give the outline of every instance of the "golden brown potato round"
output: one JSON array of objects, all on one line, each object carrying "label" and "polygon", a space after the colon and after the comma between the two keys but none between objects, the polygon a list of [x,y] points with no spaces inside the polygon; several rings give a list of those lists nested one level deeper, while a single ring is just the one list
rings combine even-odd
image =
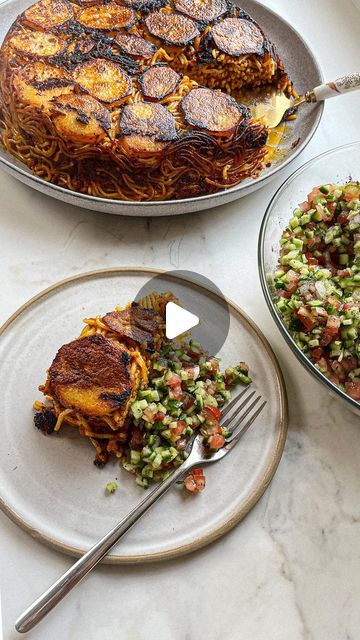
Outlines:
[{"label": "golden brown potato round", "polygon": [[186,120],[190,125],[215,133],[224,135],[234,130],[238,124],[242,116],[242,112],[241,108],[232,97],[218,90],[214,90],[206,88],[198,88],[190,91],[188,95],[182,100],[181,104]]},{"label": "golden brown potato round", "polygon": [[79,23],[86,27],[107,31],[115,31],[125,27],[129,28],[133,25],[135,18],[135,14],[132,8],[119,5],[112,1],[112,2],[106,4],[91,6],[83,9],[78,12],[76,18]]},{"label": "golden brown potato round", "polygon": [[233,56],[238,56],[248,54],[259,54],[263,53],[264,45],[264,38],[259,28],[254,24],[247,20],[235,18],[229,18],[215,24],[211,30],[211,34],[217,48],[226,53]]},{"label": "golden brown potato round", "polygon": [[160,153],[168,146],[169,142],[162,141],[156,140],[153,136],[137,135],[126,135],[121,138],[121,143],[124,148],[131,154],[137,157],[142,156],[140,157],[152,156],[157,153]]},{"label": "golden brown potato round", "polygon": [[167,65],[155,65],[146,70],[138,79],[143,94],[147,97],[160,100],[175,90],[181,79],[179,74]]},{"label": "golden brown potato round", "polygon": [[157,50],[154,44],[151,43],[143,38],[142,37],[127,33],[120,33],[115,36],[115,41],[119,46],[124,53],[134,56],[142,58],[151,58]]},{"label": "golden brown potato round", "polygon": [[41,0],[27,9],[24,13],[23,22],[34,28],[48,31],[54,27],[58,26],[70,19],[73,18],[73,10],[69,2],[65,0]]},{"label": "golden brown potato round", "polygon": [[80,87],[92,96],[97,99],[108,104],[119,104],[132,92],[132,83],[130,77],[123,71],[119,65],[109,60],[99,59],[87,61],[78,65],[73,72],[73,77]]},{"label": "golden brown potato round", "polygon": [[12,82],[17,97],[24,103],[33,106],[34,108],[49,109],[49,103],[53,98],[62,94],[72,93],[74,84],[72,79],[64,69],[57,67],[39,61],[34,63],[28,64],[16,70],[13,75]]},{"label": "golden brown potato round", "polygon": [[148,15],[145,20],[145,23],[150,33],[154,36],[168,43],[179,46],[191,43],[195,37],[200,35],[199,29],[193,20],[183,15],[175,13],[168,13],[160,11],[156,11]]},{"label": "golden brown potato round", "polygon": [[127,135],[137,134],[150,136],[154,136],[155,140],[163,140],[161,141],[173,140],[177,138],[177,134],[175,125],[176,123],[174,116],[166,108],[161,105],[156,103],[139,101],[135,103],[124,106],[120,118],[120,127],[121,133]]},{"label": "golden brown potato round", "polygon": [[110,112],[93,97],[75,94],[61,95],[53,100],[52,119],[58,135],[64,139],[75,143],[94,144],[103,140],[111,125],[110,116]]},{"label": "golden brown potato round", "polygon": [[174,5],[177,10],[199,21],[206,23],[214,20],[221,15],[226,12],[227,9],[225,0],[175,0]]},{"label": "golden brown potato round", "polygon": [[50,390],[63,407],[76,409],[86,415],[95,416],[102,416],[115,410],[126,411],[129,400],[137,383],[136,379],[131,374],[131,354],[125,346],[101,335],[93,335],[84,338],[80,338],[62,346],[59,350],[49,369],[49,376]]},{"label": "golden brown potato round", "polygon": [[48,34],[38,31],[33,31],[29,29],[24,29],[24,30],[14,33],[8,41],[9,45],[19,53],[31,57],[48,57],[58,55],[64,51],[66,44],[62,39],[53,34]]}]

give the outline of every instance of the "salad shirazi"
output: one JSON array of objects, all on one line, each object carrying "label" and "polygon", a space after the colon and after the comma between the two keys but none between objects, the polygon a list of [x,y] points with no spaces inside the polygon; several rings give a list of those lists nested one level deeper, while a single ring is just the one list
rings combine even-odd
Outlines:
[{"label": "salad shirazi", "polygon": [[341,388],[355,400],[360,401],[360,349],[359,332],[360,310],[360,182],[351,182],[344,185],[328,184],[314,188],[303,203],[299,204],[282,235],[280,256],[274,277],[277,299],[276,306],[298,346],[324,375]]},{"label": "salad shirazi", "polygon": [[[86,319],[84,328],[79,338],[61,347],[48,370],[45,384],[39,387],[46,397],[46,402],[35,401],[35,425],[45,434],[57,432],[64,423],[77,428],[80,435],[88,437],[96,450],[95,465],[104,466],[111,455],[118,458],[123,468],[135,475],[137,483],[145,488],[152,482],[162,480],[187,458],[186,446],[194,431],[201,430],[205,446],[210,454],[224,445],[228,432],[220,426],[221,408],[228,399],[234,386],[251,383],[246,363],[240,363],[221,372],[219,359],[211,355],[197,342],[189,338],[183,341],[169,341],[164,334],[165,305],[173,298],[172,294],[152,294],[140,305],[132,303],[124,309],[118,308],[104,316]],[[198,469],[184,480],[186,488],[196,493],[204,488],[205,480],[202,470]]]}]

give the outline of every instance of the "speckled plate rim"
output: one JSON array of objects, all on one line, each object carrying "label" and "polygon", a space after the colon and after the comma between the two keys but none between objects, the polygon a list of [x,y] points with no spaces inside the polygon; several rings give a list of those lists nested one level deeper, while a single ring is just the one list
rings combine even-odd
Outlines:
[{"label": "speckled plate rim", "polygon": [[[150,216],[159,217],[168,215],[179,215],[190,212],[181,207],[200,202],[199,210],[205,209],[208,201],[210,208],[229,202],[241,196],[243,190],[245,195],[253,191],[270,181],[275,174],[283,169],[297,157],[307,146],[315,134],[322,118],[324,109],[324,101],[316,104],[317,110],[314,121],[307,134],[285,157],[279,164],[274,166],[250,182],[246,181],[228,189],[211,194],[189,198],[141,202],[103,198],[77,192],[46,181],[33,173],[28,169],[12,161],[11,156],[0,149],[0,161],[12,175],[17,173],[23,176],[27,184],[35,182],[39,191],[44,187],[48,191],[54,191],[63,195],[65,203],[70,196],[84,203],[77,205],[85,208],[85,202],[118,207],[120,211],[106,211],[109,213],[127,216]],[[250,0],[287,26],[302,43],[304,47],[312,58],[314,66],[319,74],[320,81],[324,82],[324,76],[321,66],[313,53],[310,44],[298,30],[277,12],[257,0]],[[12,0],[5,0],[0,5],[0,14],[3,7],[10,4]],[[165,212],[170,206],[172,210],[171,214]],[[149,214],[145,211],[150,208]],[[143,212],[137,214],[136,210]],[[196,205],[193,211],[197,211]]]},{"label": "speckled plate rim", "polygon": [[[278,435],[272,459],[265,471],[262,478],[255,486],[246,503],[234,511],[227,521],[195,541],[164,552],[160,552],[128,556],[120,555],[107,556],[102,562],[109,564],[133,564],[170,559],[190,553],[207,545],[221,537],[229,531],[244,518],[260,499],[269,485],[278,467],[283,451],[286,439],[288,426],[288,413],[286,388],[281,370],[275,355],[270,345],[258,327],[242,309],[230,299],[226,298],[227,303],[238,316],[250,326],[263,346],[275,369],[278,392],[280,420]],[[14,321],[31,306],[41,299],[65,285],[97,277],[109,277],[124,274],[134,273],[151,277],[168,273],[160,268],[135,267],[119,267],[100,269],[78,274],[62,280],[45,289],[34,296],[16,310],[5,322],[0,328],[0,337]],[[28,524],[21,516],[0,497],[0,508],[12,521],[38,541],[53,549],[74,557],[81,557],[87,550],[61,543]],[[213,296],[217,297],[216,293],[208,287],[195,281],[183,275],[168,274],[171,278],[189,282]]]}]

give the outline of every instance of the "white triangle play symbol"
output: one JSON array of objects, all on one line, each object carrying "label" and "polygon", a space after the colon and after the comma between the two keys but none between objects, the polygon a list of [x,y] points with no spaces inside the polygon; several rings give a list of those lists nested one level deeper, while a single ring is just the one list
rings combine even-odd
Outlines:
[{"label": "white triangle play symbol", "polygon": [[166,337],[169,339],[173,339],[199,324],[199,318],[195,315],[172,302],[168,302],[166,305]]}]

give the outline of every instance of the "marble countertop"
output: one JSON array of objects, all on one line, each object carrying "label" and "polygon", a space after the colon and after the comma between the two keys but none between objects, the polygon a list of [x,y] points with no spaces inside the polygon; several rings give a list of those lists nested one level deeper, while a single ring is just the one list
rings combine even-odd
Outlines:
[{"label": "marble countertop", "polygon": [[[322,123],[308,147],[284,174],[256,193],[216,210],[172,219],[133,219],[107,216],[68,206],[39,194],[0,171],[1,214],[0,259],[0,323],[37,291],[67,276],[100,267],[126,265],[141,265],[198,271],[211,279],[256,321],[270,341],[280,361],[286,381],[290,407],[289,433],[281,465],[268,491],[244,521],[221,540],[194,554],[174,561],[142,566],[100,567],[27,637],[36,640],[192,640],[199,635],[206,640],[357,640],[360,636],[360,427],[358,419],[335,400],[307,374],[287,348],[267,310],[259,285],[256,254],[258,230],[267,202],[288,173],[319,152],[359,139],[360,92],[327,102]],[[358,69],[360,12],[350,0],[305,0],[285,3],[281,0],[266,0],[265,4],[282,14],[311,42],[327,79]],[[12,629],[16,616],[72,563],[70,559],[39,544],[0,513],[1,531],[0,558],[4,638],[10,640],[20,636]]]}]

